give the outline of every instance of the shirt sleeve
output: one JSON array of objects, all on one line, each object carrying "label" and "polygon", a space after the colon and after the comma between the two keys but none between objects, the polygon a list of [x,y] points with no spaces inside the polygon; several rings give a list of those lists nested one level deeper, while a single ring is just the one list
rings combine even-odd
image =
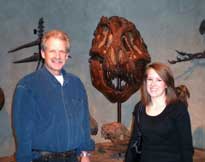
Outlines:
[{"label": "shirt sleeve", "polygon": [[17,85],[14,96],[13,101],[13,116],[12,114],[13,122],[13,126],[15,134],[17,147],[16,148],[16,158],[17,162],[28,162],[32,161],[32,139],[33,123],[32,119],[33,109],[35,104],[30,92],[25,87],[21,85]]},{"label": "shirt sleeve", "polygon": [[88,105],[88,101],[86,91],[83,85],[84,84],[81,84],[82,88],[81,86],[82,93],[81,95],[83,100],[82,105],[83,103],[82,109],[83,107],[83,120],[82,124],[83,130],[84,130],[82,135],[83,141],[80,146],[78,150],[77,151],[79,154],[82,151],[89,151],[94,150],[95,146],[95,144],[93,140],[91,138],[90,121],[90,117]]},{"label": "shirt sleeve", "polygon": [[181,156],[183,162],[192,162],[193,160],[193,150],[192,138],[191,127],[190,118],[187,107],[182,103],[179,103],[176,108],[177,108],[176,119],[176,124],[179,141],[179,145]]}]

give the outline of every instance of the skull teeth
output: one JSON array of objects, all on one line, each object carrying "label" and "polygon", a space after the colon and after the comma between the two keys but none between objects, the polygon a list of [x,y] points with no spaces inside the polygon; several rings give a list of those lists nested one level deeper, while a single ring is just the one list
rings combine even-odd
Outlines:
[{"label": "skull teeth", "polygon": [[107,85],[113,89],[117,90],[118,91],[122,91],[127,88],[129,84],[131,84],[135,83],[136,79],[135,80],[134,74],[130,73],[128,73],[121,71],[115,69],[114,71],[106,70],[108,69],[104,68],[105,80],[107,83]]},{"label": "skull teeth", "polygon": [[115,77],[115,78],[110,81],[111,85],[112,88],[117,90],[121,91],[126,88],[126,86],[129,84],[124,80],[120,80],[120,79]]}]

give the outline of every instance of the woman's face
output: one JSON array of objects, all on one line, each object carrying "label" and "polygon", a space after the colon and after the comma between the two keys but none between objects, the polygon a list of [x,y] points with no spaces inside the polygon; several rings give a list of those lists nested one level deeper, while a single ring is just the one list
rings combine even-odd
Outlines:
[{"label": "woman's face", "polygon": [[149,70],[148,68],[147,74],[147,78],[146,83],[147,83],[146,85],[148,93],[149,94],[151,98],[164,97],[166,94],[166,90],[167,86],[165,82],[162,79],[157,73],[154,69],[150,68]]}]

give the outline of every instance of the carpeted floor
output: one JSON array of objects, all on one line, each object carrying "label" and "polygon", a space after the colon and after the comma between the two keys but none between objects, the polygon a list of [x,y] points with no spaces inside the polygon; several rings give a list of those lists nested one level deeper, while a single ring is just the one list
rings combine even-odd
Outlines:
[{"label": "carpeted floor", "polygon": [[[107,142],[105,143],[100,143],[96,144],[96,149],[93,153],[92,151],[91,162],[123,162],[124,157],[124,153],[121,153],[121,150],[125,150],[123,149],[127,146],[120,145],[118,146],[111,144],[113,143]],[[205,162],[205,150],[197,149],[195,149],[194,158],[194,162]],[[0,162],[16,162],[14,156],[9,156],[7,157],[0,157]]]}]

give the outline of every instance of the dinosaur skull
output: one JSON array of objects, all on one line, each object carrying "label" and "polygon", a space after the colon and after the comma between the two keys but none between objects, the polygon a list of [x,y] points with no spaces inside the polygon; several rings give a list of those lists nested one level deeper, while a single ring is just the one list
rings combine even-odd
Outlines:
[{"label": "dinosaur skull", "polygon": [[134,24],[124,18],[115,16],[108,18],[103,16],[100,21],[94,33],[94,37],[92,41],[92,46],[90,50],[90,57],[89,61],[90,67],[91,78],[93,86],[97,89],[111,102],[123,102],[127,100],[130,96],[138,90],[141,84],[145,69],[146,64],[150,62],[150,57],[146,45],[143,40],[139,32],[136,28]]}]

